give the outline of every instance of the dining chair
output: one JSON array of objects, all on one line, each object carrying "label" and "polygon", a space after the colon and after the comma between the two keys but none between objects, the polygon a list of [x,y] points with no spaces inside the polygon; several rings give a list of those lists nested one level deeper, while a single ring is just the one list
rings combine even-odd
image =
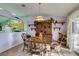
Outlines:
[{"label": "dining chair", "polygon": [[26,42],[27,38],[27,37],[26,33],[22,33],[21,37],[22,36],[24,46],[23,47],[23,51],[26,50],[26,46],[28,49],[28,43]]}]

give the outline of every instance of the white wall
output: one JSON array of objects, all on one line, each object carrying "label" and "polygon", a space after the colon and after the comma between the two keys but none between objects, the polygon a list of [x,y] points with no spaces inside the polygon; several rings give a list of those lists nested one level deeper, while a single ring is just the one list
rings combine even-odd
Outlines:
[{"label": "white wall", "polygon": [[20,44],[24,42],[23,41],[21,37],[21,34],[24,32],[12,32],[10,33],[0,32],[0,53],[5,51]]},{"label": "white wall", "polygon": [[73,18],[79,17],[79,9],[76,10],[70,14],[68,18],[75,19]]},{"label": "white wall", "polygon": [[[58,40],[59,37],[58,32],[66,33],[67,31],[67,23],[63,24],[65,25],[57,24],[52,26],[55,27],[53,26],[61,27],[61,28],[60,32],[58,29],[54,30],[53,31],[53,27],[52,30],[53,38],[51,39]],[[26,26],[29,24],[33,24],[34,21],[36,16],[29,16],[27,19],[27,21],[24,21],[25,25],[26,25],[25,29],[26,33],[32,35],[30,36],[35,36],[35,31],[33,30],[32,32],[31,29],[32,25],[31,27]],[[48,18],[52,17],[54,20],[61,21],[59,22],[64,21],[66,22],[67,21],[67,17],[63,16],[42,16],[46,19],[50,19]]]},{"label": "white wall", "polygon": [[[56,27],[60,27],[62,29],[58,30],[60,29],[57,29],[52,32],[53,36],[54,41],[55,40],[58,40],[59,38],[59,32],[64,33],[68,32],[67,31],[67,23],[63,24],[64,25],[60,24],[57,24],[53,26]],[[67,18],[63,16],[54,16],[53,18],[58,21],[61,22],[67,22]]]}]

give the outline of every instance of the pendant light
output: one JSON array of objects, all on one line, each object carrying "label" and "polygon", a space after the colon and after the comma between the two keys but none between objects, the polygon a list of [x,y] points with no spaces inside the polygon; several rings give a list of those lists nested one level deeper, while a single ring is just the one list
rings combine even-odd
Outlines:
[{"label": "pendant light", "polygon": [[40,11],[41,3],[38,3],[39,7],[39,16],[37,16],[35,20],[38,21],[44,21],[44,20],[43,16],[40,16]]}]

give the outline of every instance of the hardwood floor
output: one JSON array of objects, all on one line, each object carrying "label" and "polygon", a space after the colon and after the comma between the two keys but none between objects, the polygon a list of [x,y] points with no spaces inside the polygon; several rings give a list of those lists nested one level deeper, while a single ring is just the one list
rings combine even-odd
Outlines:
[{"label": "hardwood floor", "polygon": [[0,52],[0,56],[14,56],[18,53],[22,52],[22,50],[23,44],[21,44],[8,50],[1,53]]},{"label": "hardwood floor", "polygon": [[[23,44],[21,44],[8,50],[4,52],[0,53],[0,56],[40,56],[38,55],[34,55],[36,54],[30,55],[29,51],[28,54],[25,50],[24,53],[22,49],[23,49]],[[73,52],[69,52],[68,50],[64,50],[64,48],[61,53],[57,53],[56,51],[52,50],[50,57],[51,56],[78,56]],[[45,54],[45,56],[49,56],[48,54]]]}]

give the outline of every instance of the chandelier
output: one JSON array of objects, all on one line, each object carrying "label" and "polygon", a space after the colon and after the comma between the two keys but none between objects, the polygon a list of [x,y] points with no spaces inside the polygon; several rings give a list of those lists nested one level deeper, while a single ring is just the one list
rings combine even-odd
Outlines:
[{"label": "chandelier", "polygon": [[36,19],[36,21],[44,21],[44,18],[41,16],[37,16]]},{"label": "chandelier", "polygon": [[[44,21],[44,20],[43,16],[37,16],[36,15],[36,19],[34,20],[39,21]],[[39,15],[40,15],[40,7],[41,3],[37,4],[39,5]]]}]

